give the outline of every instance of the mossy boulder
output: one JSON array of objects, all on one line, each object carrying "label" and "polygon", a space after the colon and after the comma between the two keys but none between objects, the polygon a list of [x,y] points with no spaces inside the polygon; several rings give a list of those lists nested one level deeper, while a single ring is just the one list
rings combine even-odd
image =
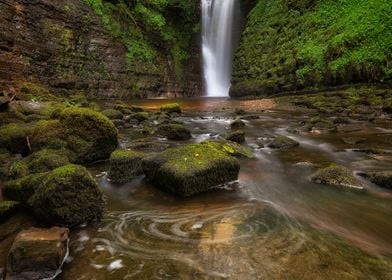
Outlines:
[{"label": "mossy boulder", "polygon": [[84,108],[68,108],[61,112],[58,120],[41,121],[34,127],[30,142],[34,152],[43,148],[56,149],[65,148],[73,153],[71,161],[77,163],[89,163],[97,160],[109,158],[110,154],[116,149],[118,144],[117,137],[117,130],[113,123],[105,116],[92,110]]},{"label": "mossy boulder", "polygon": [[10,166],[9,171],[9,178],[16,179],[25,176],[29,174],[46,172],[69,163],[69,159],[66,150],[55,150],[46,149],[33,153],[27,157],[21,160],[16,161]]},{"label": "mossy boulder", "polygon": [[232,122],[230,124],[230,128],[233,129],[240,129],[244,127],[245,127],[245,122],[244,122],[240,119],[238,118],[236,119]]},{"label": "mossy boulder", "polygon": [[159,134],[166,137],[170,140],[188,140],[192,137],[190,131],[183,125],[181,124],[172,123],[168,124],[165,124],[158,127],[158,134]]},{"label": "mossy boulder", "polygon": [[175,113],[181,113],[182,111],[180,105],[176,103],[172,103],[170,104],[166,104],[160,107],[160,111],[163,112],[170,113],[168,114]]},{"label": "mossy boulder", "polygon": [[268,144],[268,147],[274,149],[287,149],[299,146],[299,143],[296,141],[285,136],[277,136],[272,142]]},{"label": "mossy boulder", "polygon": [[381,187],[385,188],[392,189],[392,171],[380,171],[376,172],[370,172],[362,174],[360,175],[366,178],[373,183]]},{"label": "mossy boulder", "polygon": [[0,223],[3,222],[13,215],[19,208],[20,207],[20,203],[15,201],[0,201]]},{"label": "mossy boulder", "polygon": [[129,119],[132,120],[136,120],[139,124],[149,119],[149,113],[147,112],[143,112],[143,111],[141,112],[137,112],[129,116]]},{"label": "mossy boulder", "polygon": [[245,132],[241,131],[240,129],[229,134],[226,138],[226,140],[238,143],[244,143],[246,140],[245,136]]},{"label": "mossy boulder", "polygon": [[115,151],[111,154],[110,161],[109,177],[112,182],[117,183],[124,183],[129,181],[143,173],[142,166],[142,160],[145,154],[141,152],[128,150],[119,150],[121,149]]},{"label": "mossy boulder", "polygon": [[121,111],[113,109],[107,109],[101,112],[101,113],[107,117],[112,120],[117,119],[122,119],[123,117],[123,113]]},{"label": "mossy boulder", "polygon": [[316,130],[330,132],[335,132],[337,129],[336,125],[332,120],[321,117],[314,117],[307,120],[304,126],[304,129],[307,131],[312,131]]},{"label": "mossy boulder", "polygon": [[226,153],[226,154],[239,158],[254,158],[254,155],[251,149],[247,147],[238,144],[238,143],[230,141],[224,140],[208,140],[201,143],[202,144],[214,148]]},{"label": "mossy boulder", "polygon": [[28,134],[29,136],[30,129],[24,124],[10,123],[0,127],[0,147],[5,148],[9,151],[13,153],[24,153],[28,149],[27,138]]},{"label": "mossy boulder", "polygon": [[310,176],[310,180],[315,183],[340,187],[345,187],[354,189],[363,190],[363,188],[358,181],[353,175],[353,172],[349,169],[343,166],[337,165],[332,165],[326,168],[321,169],[314,174]]},{"label": "mossy boulder", "polygon": [[207,191],[217,186],[237,179],[240,167],[238,160],[230,156],[225,153],[207,145],[197,144],[193,144],[177,148],[171,148],[161,153],[149,156],[143,159],[143,169],[147,179],[154,185],[167,191],[183,197],[191,196],[203,192]]},{"label": "mossy boulder", "polygon": [[156,140],[157,139],[151,138],[141,138],[143,139],[138,139],[131,142],[127,145],[127,148],[132,150],[148,152],[160,152],[166,150],[170,145],[166,143],[161,143]]},{"label": "mossy boulder", "polygon": [[4,195],[9,198],[22,202],[31,209],[36,217],[40,220],[50,225],[61,225],[72,226],[95,220],[101,217],[105,206],[103,195],[99,189],[95,180],[84,167],[77,165],[69,164],[53,170],[53,171],[26,176],[20,179],[8,182],[3,189]]}]

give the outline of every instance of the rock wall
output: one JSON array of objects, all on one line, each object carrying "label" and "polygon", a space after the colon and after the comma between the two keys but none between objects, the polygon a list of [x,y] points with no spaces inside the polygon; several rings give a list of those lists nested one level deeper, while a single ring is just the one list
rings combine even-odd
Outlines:
[{"label": "rock wall", "polygon": [[[177,80],[173,68],[173,62],[167,50],[163,49],[159,50],[158,65],[159,71],[140,71],[128,67],[126,61],[126,51],[124,45],[115,39],[106,32],[100,18],[96,16],[89,6],[81,0],[0,0],[0,92],[17,91],[26,82],[40,85],[59,95],[67,95],[81,92],[103,98],[140,98],[164,96],[193,96],[201,94],[200,62],[197,57],[184,62],[184,73],[182,81]],[[197,42],[193,45],[194,53],[199,53],[199,48]]]}]

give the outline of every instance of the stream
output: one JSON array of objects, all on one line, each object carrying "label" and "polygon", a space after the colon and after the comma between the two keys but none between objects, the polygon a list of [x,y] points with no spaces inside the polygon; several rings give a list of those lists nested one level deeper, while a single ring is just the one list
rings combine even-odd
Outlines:
[{"label": "stream", "polygon": [[[227,133],[230,122],[235,118],[233,111],[225,108],[243,107],[255,110],[246,122],[247,145],[255,152],[255,159],[242,159],[239,180],[222,188],[187,199],[180,199],[156,189],[140,177],[124,185],[113,185],[105,176],[109,163],[100,163],[90,168],[107,197],[107,213],[102,222],[92,225],[82,226],[73,232],[71,240],[71,252],[60,279],[113,279],[392,279],[392,191],[380,188],[362,179],[368,192],[357,192],[310,183],[308,178],[320,166],[336,163],[349,167],[355,171],[384,170],[392,167],[392,156],[374,156],[357,152],[352,149],[375,147],[392,151],[392,123],[387,120],[374,123],[358,122],[355,129],[333,133],[289,133],[297,124],[309,117],[301,113],[274,110],[267,104],[258,109],[243,101],[220,98],[210,99],[178,100],[185,113],[178,118],[192,131],[193,139],[184,143],[198,142]],[[299,147],[281,151],[258,147],[258,141],[276,135],[285,135],[299,142]],[[168,100],[145,100],[131,103],[155,110]],[[360,137],[364,139],[363,143],[352,145],[342,142],[344,137]],[[128,131],[124,129],[121,133],[121,144],[125,145],[130,139]],[[161,142],[169,142],[164,139],[155,139]]]}]

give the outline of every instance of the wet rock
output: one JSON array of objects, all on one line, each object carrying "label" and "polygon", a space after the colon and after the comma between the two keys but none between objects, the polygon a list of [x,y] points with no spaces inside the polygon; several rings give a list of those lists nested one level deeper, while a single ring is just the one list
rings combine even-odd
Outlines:
[{"label": "wet rock", "polygon": [[373,183],[381,187],[385,188],[392,189],[392,171],[380,171],[376,172],[372,172],[364,173],[359,174],[364,177]]},{"label": "wet rock", "polygon": [[15,238],[8,256],[7,265],[7,271],[6,280],[28,280],[48,279],[55,276],[63,264],[68,252],[68,238],[69,230],[66,228],[55,227],[48,229],[36,228],[32,228],[20,232]]},{"label": "wet rock", "polygon": [[113,109],[107,109],[101,112],[101,113],[107,117],[112,120],[117,119],[122,119],[123,117],[123,113],[120,111]]},{"label": "wet rock", "polygon": [[249,115],[245,116],[242,116],[241,119],[244,120],[255,120],[260,119],[260,116],[256,115]]},{"label": "wet rock", "polygon": [[246,141],[245,136],[245,132],[238,130],[229,134],[226,138],[226,140],[238,143],[244,143]]},{"label": "wet rock", "polygon": [[180,114],[182,111],[180,105],[176,103],[171,103],[173,104],[167,104],[160,107],[160,111],[163,112],[170,113],[168,114],[176,113]]},{"label": "wet rock", "polygon": [[131,143],[127,145],[127,148],[133,150],[149,152],[160,152],[165,150],[171,145],[164,143],[159,143],[156,139],[150,138],[142,138],[144,139],[139,139],[131,142]]},{"label": "wet rock", "polygon": [[4,222],[6,220],[15,214],[21,206],[19,202],[13,201],[0,201],[0,223]]},{"label": "wet rock", "polygon": [[191,196],[198,193],[207,191],[219,185],[232,181],[237,180],[240,167],[238,160],[230,156],[225,153],[207,145],[197,144],[193,144],[177,148],[171,148],[159,154],[153,155],[148,157],[143,160],[143,169],[148,180],[154,185],[167,191],[183,197]]},{"label": "wet rock", "polygon": [[142,159],[146,156],[144,153],[135,151],[127,150],[117,150],[112,153],[110,158],[110,162],[109,177],[112,182],[117,183],[124,183],[129,181],[143,173],[142,166]]},{"label": "wet rock", "polygon": [[230,128],[233,129],[241,129],[241,128],[245,127],[246,124],[240,119],[238,117],[237,119],[230,123]]},{"label": "wet rock", "polygon": [[307,120],[304,127],[306,131],[312,131],[316,130],[321,131],[325,131],[332,132],[337,130],[336,125],[330,120],[325,118],[319,117],[314,117]]},{"label": "wet rock", "polygon": [[235,114],[238,115],[246,115],[246,111],[244,109],[236,108],[235,110]]},{"label": "wet rock", "polygon": [[201,143],[201,144],[206,145],[207,145],[214,148],[226,153],[229,155],[239,158],[254,158],[254,154],[253,154],[252,150],[235,142],[224,140],[220,140],[216,139],[218,140],[208,140]]},{"label": "wet rock", "polygon": [[85,168],[77,165],[70,164],[55,169],[46,173],[40,173],[27,176],[6,183],[3,189],[3,194],[7,197],[19,201],[23,203],[33,210],[34,215],[40,220],[50,225],[61,225],[72,226],[98,219],[102,216],[105,204],[103,196],[95,180]]},{"label": "wet rock", "polygon": [[299,146],[299,143],[296,141],[284,136],[277,136],[272,142],[268,144],[268,147],[274,149],[287,149]]},{"label": "wet rock", "polygon": [[120,119],[116,119],[112,120],[113,124],[118,128],[124,127],[125,123],[124,120]]},{"label": "wet rock", "polygon": [[348,144],[353,145],[359,144],[365,142],[365,139],[364,138],[356,137],[347,137],[342,139],[344,143]]},{"label": "wet rock", "polygon": [[192,138],[190,131],[183,125],[181,124],[171,123],[169,124],[165,124],[158,127],[158,134],[168,138],[170,140],[188,140]]},{"label": "wet rock", "polygon": [[340,187],[345,187],[359,190],[363,190],[363,188],[358,181],[353,175],[353,172],[349,169],[343,166],[337,165],[332,165],[326,168],[321,169],[314,174],[310,176],[310,180],[315,183]]},{"label": "wet rock", "polygon": [[129,116],[130,120],[136,120],[138,124],[139,124],[149,119],[149,113],[147,112],[139,112],[135,113]]}]

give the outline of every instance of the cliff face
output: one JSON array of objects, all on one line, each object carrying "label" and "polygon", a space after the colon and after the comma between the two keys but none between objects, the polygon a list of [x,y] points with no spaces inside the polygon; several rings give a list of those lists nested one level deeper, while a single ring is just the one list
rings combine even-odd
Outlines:
[{"label": "cliff face", "polygon": [[[193,57],[182,62],[185,66],[180,80],[176,74],[174,67],[175,63],[167,48],[157,45],[157,55],[155,59],[156,69],[149,69],[143,66],[130,66],[127,60],[127,49],[122,42],[107,32],[101,18],[95,14],[91,7],[82,0],[0,0],[0,91],[16,91],[26,83],[33,83],[48,89],[56,94],[65,95],[81,92],[103,98],[139,98],[163,96],[193,96],[201,94],[200,68],[199,57]],[[193,42],[194,53],[198,53],[198,44]]]},{"label": "cliff face", "polygon": [[390,29],[392,22],[391,10],[392,2],[388,0],[282,0],[257,0],[249,15],[234,62],[233,77],[231,96],[260,95],[278,92],[332,87],[342,85],[360,83],[380,83],[390,80],[392,76],[392,36]]}]

